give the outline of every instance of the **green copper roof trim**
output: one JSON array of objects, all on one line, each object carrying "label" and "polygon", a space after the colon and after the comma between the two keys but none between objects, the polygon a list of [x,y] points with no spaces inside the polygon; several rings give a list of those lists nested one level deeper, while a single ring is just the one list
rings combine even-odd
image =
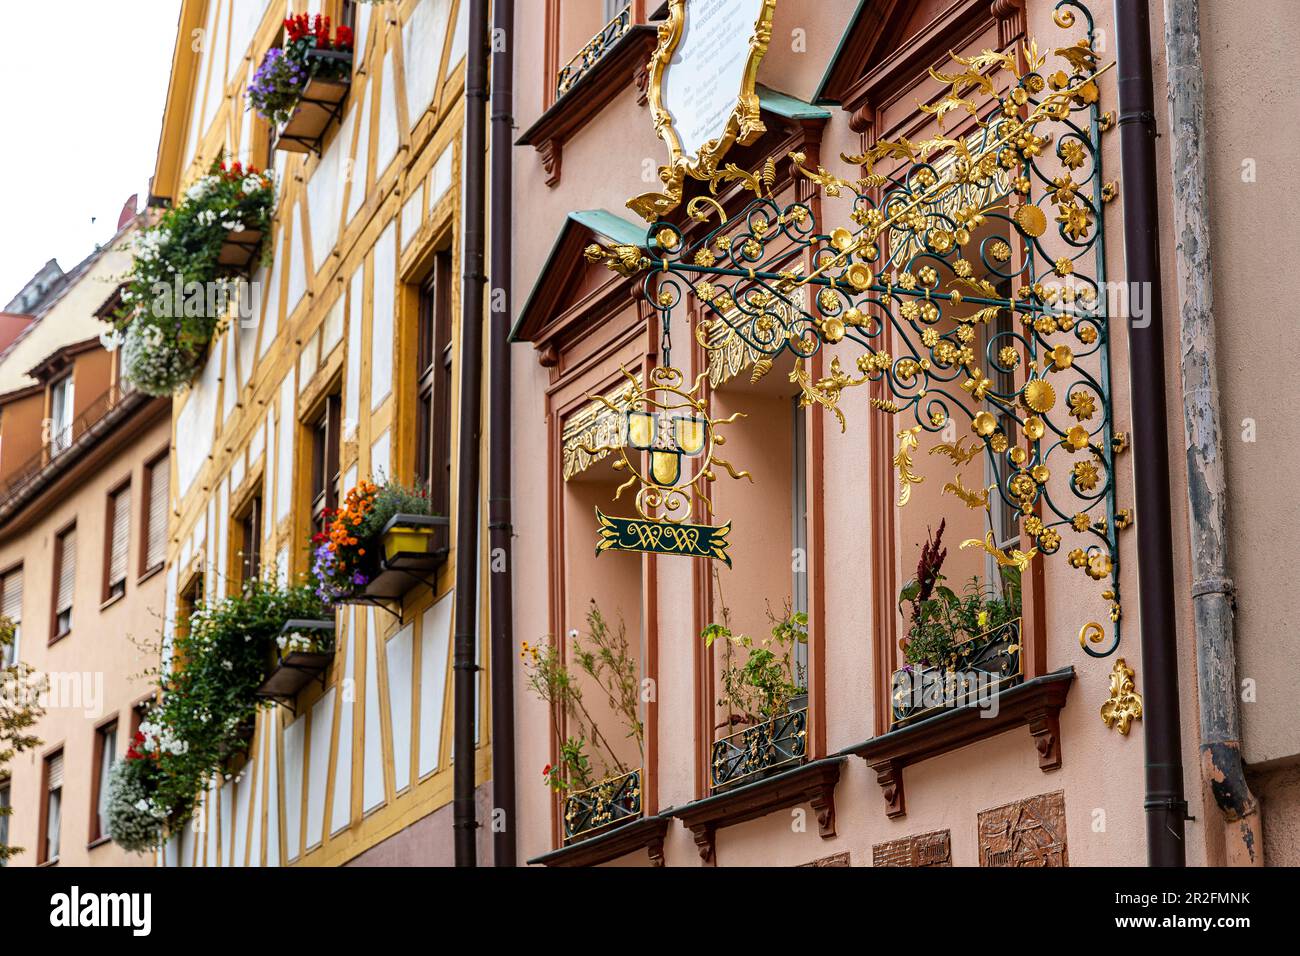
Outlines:
[{"label": "green copper roof trim", "polygon": [[827,110],[787,94],[759,85],[755,88],[759,97],[761,110],[789,119],[819,119],[828,120],[831,115]]}]

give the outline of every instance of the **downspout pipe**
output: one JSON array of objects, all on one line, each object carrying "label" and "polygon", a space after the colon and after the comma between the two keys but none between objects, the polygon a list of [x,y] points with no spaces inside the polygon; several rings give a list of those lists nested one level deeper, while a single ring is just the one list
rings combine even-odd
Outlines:
[{"label": "downspout pipe", "polygon": [[489,325],[489,467],[488,514],[489,553],[492,769],[494,810],[502,816],[501,825],[493,822],[494,866],[516,866],[516,824],[512,593],[511,408],[511,363],[509,339],[512,317],[512,216],[514,0],[495,0],[492,51],[491,115],[491,307]]},{"label": "downspout pipe", "polygon": [[1235,865],[1263,865],[1262,822],[1259,803],[1248,786],[1241,750],[1234,633],[1235,587],[1230,576],[1226,478],[1221,436],[1211,253],[1211,210],[1209,198],[1199,0],[1165,0],[1166,45],[1177,274],[1180,305],[1181,366],[1188,481],[1188,514],[1193,578],[1192,593],[1198,673],[1201,769],[1226,825],[1226,862]]},{"label": "downspout pipe", "polygon": [[454,657],[453,806],[454,857],[457,867],[476,867],[476,695],[479,669],[476,659],[480,473],[485,262],[485,209],[488,37],[488,0],[470,0],[465,97],[464,206],[463,212],[464,252],[460,362],[458,470],[454,618]]},{"label": "downspout pipe", "polygon": [[1163,316],[1162,312],[1151,42],[1148,0],[1115,0],[1119,117],[1123,185],[1124,245],[1130,306],[1141,301],[1146,307],[1140,316],[1130,307],[1129,324],[1131,411],[1134,434],[1136,531],[1138,551],[1142,669],[1144,673],[1145,801],[1148,865],[1159,867],[1185,866],[1184,822],[1187,814],[1183,785],[1177,663],[1177,633],[1175,613]]}]

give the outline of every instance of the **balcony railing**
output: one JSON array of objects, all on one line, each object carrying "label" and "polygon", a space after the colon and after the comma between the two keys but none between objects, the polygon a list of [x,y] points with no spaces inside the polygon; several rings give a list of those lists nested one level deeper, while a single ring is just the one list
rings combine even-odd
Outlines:
[{"label": "balcony railing", "polygon": [[585,75],[595,66],[611,47],[631,29],[633,20],[631,4],[629,4],[597,33],[558,73],[556,95],[557,99],[561,98]]},{"label": "balcony railing", "polygon": [[905,666],[894,673],[891,694],[891,719],[895,726],[943,711],[982,702],[1023,680],[1023,665],[1021,641],[1021,619],[1017,618],[954,645],[953,660],[943,667]]},{"label": "balcony railing", "polygon": [[642,814],[642,794],[641,769],[636,769],[626,774],[610,778],[588,789],[569,794],[564,798],[563,809],[564,841],[566,845],[579,841],[640,818]]},{"label": "balcony railing", "polygon": [[20,465],[10,471],[0,483],[0,505],[38,483],[49,467],[64,459],[81,443],[92,441],[106,426],[106,421],[115,410],[131,399],[138,401],[144,398],[133,391],[115,384],[93,400],[65,427],[47,434],[40,450]]},{"label": "balcony railing", "polygon": [[757,724],[714,742],[711,754],[711,787],[715,791],[754,781],[773,772],[798,765],[806,759],[807,708],[779,715],[763,723]]}]

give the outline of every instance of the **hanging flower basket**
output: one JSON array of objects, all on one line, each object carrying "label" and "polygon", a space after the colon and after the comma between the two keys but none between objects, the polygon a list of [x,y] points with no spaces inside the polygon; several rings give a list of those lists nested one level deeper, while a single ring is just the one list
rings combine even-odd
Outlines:
[{"label": "hanging flower basket", "polygon": [[240,278],[248,275],[265,249],[275,203],[274,178],[258,169],[219,161],[186,190],[180,202],[167,211],[155,225],[136,236],[133,259],[111,327],[100,339],[109,351],[121,347],[124,374],[142,392],[152,395],[170,395],[190,382],[201,364],[212,339],[219,332],[241,293]]},{"label": "hanging flower basket", "polygon": [[255,693],[258,698],[292,703],[299,692],[313,680],[323,681],[335,653],[335,625],[333,620],[319,619],[290,619],[284,624],[276,641],[276,664]]},{"label": "hanging flower basket", "polygon": [[286,42],[284,47],[269,49],[246,91],[250,106],[277,127],[276,148],[296,152],[318,152],[323,137],[331,122],[341,118],[342,106],[349,90],[352,68],[352,30],[346,26],[339,26],[332,37],[329,17],[301,14],[285,19]]}]

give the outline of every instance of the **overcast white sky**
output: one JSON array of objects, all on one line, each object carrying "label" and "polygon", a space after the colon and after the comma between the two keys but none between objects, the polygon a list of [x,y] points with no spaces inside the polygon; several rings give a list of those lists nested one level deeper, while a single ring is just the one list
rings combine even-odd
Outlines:
[{"label": "overcast white sky", "polygon": [[4,3],[4,51],[0,60],[0,181],[5,187],[0,203],[0,304],[1,308],[48,259],[55,257],[66,271],[113,235],[119,213],[127,197],[138,192],[143,205],[154,164],[181,0],[45,0]]}]

